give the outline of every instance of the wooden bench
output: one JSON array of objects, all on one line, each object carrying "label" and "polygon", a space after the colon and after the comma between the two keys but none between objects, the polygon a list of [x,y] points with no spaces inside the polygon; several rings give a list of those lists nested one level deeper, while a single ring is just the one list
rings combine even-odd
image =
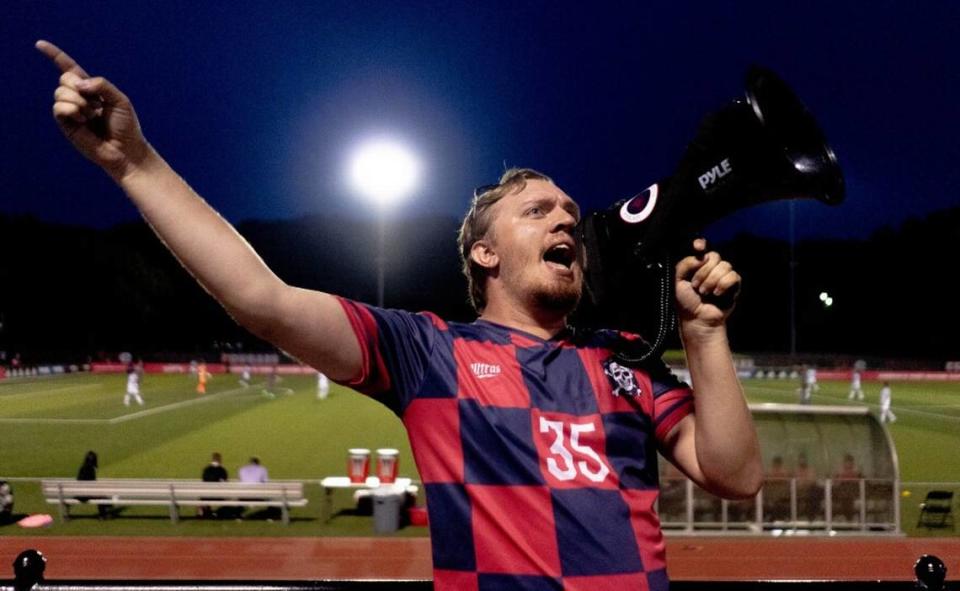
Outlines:
[{"label": "wooden bench", "polygon": [[289,507],[304,507],[308,501],[304,496],[303,481],[271,481],[266,483],[208,482],[192,480],[138,479],[102,479],[94,481],[81,481],[70,479],[43,479],[42,490],[47,503],[59,505],[61,521],[69,520],[69,506],[83,504],[131,506],[138,505],[168,506],[172,522],[178,522],[180,506],[237,506],[280,507],[284,524],[289,524]]}]

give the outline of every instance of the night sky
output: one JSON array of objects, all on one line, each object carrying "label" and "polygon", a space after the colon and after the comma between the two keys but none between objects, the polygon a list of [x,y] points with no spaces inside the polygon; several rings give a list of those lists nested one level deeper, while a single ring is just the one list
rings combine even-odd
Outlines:
[{"label": "night sky", "polygon": [[[505,166],[531,166],[549,174],[588,211],[623,198],[670,174],[703,115],[742,95],[744,71],[755,62],[774,69],[791,85],[816,116],[841,161],[849,188],[846,203],[834,209],[809,200],[796,202],[800,237],[865,237],[878,228],[960,204],[960,1],[948,0],[917,2],[598,2],[582,3],[501,1],[463,2],[116,1],[84,2],[17,0],[5,4],[0,21],[5,106],[0,122],[0,214],[27,213],[51,221],[102,227],[137,219],[137,213],[101,171],[82,159],[62,138],[49,112],[58,72],[32,45],[40,37],[58,44],[92,74],[107,76],[132,98],[147,138],[206,199],[231,220],[288,218],[314,213],[365,215],[372,207],[358,200],[344,179],[350,148],[368,136],[388,133],[402,138],[416,150],[426,167],[422,185],[401,209],[411,216],[433,211],[461,216],[474,186],[495,181]],[[724,222],[721,234],[743,229],[766,235],[784,236],[788,228],[785,202],[745,210]]]}]

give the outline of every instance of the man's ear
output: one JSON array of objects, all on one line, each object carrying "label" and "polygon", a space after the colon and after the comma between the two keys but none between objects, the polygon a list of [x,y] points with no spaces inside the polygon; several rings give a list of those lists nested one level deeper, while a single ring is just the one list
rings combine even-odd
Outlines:
[{"label": "man's ear", "polygon": [[494,269],[499,263],[499,257],[486,240],[479,240],[472,245],[470,255],[473,262],[486,269]]}]

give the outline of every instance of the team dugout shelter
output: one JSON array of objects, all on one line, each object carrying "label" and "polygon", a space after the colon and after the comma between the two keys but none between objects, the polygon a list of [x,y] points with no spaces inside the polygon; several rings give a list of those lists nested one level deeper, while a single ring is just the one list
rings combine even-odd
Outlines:
[{"label": "team dugout shelter", "polygon": [[709,532],[790,535],[795,533],[834,535],[846,533],[900,534],[899,471],[896,450],[888,430],[867,407],[806,405],[766,403],[749,405],[760,439],[766,475],[764,486],[756,497],[741,501],[729,501],[713,496],[696,486],[661,457],[659,512],[663,528],[674,533],[704,534]]}]

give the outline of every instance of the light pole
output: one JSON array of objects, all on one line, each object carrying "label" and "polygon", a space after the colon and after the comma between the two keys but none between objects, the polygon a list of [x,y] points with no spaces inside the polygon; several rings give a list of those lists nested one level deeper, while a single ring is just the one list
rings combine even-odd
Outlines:
[{"label": "light pole", "polygon": [[353,155],[350,167],[350,175],[353,186],[361,195],[374,202],[377,209],[377,268],[378,272],[377,285],[377,306],[384,307],[386,252],[386,225],[388,208],[411,193],[419,178],[420,164],[410,150],[394,140],[386,139],[377,139],[361,145]]},{"label": "light pole", "polygon": [[795,360],[797,352],[796,299],[796,269],[797,265],[796,256],[795,221],[795,201],[790,199],[789,204],[789,305],[790,328],[789,341],[791,363]]}]

